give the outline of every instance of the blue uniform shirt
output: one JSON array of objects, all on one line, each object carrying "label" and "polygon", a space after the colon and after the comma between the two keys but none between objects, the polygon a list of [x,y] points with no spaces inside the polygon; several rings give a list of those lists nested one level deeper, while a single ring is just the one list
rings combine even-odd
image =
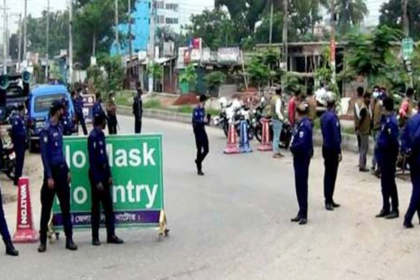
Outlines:
[{"label": "blue uniform shirt", "polygon": [[399,149],[399,132],[398,123],[396,118],[394,114],[389,115],[391,116],[386,116],[383,120],[380,133],[378,137],[377,144],[377,148],[376,155],[379,162],[384,159],[388,156],[397,156]]},{"label": "blue uniform shirt", "polygon": [[73,103],[75,111],[76,114],[79,115],[83,114],[83,98],[80,96],[79,96],[74,99],[73,98]]},{"label": "blue uniform shirt", "polygon": [[321,118],[321,127],[323,138],[323,147],[328,148],[326,149],[331,149],[341,154],[341,141],[342,143],[341,128],[340,121],[337,115],[333,111],[327,110]]},{"label": "blue uniform shirt", "polygon": [[408,121],[406,125],[401,138],[402,150],[405,154],[413,153],[419,156],[420,156],[420,152],[419,154],[420,148],[420,112],[408,120]]},{"label": "blue uniform shirt", "polygon": [[12,125],[12,138],[26,138],[27,134],[25,121],[23,117],[21,115],[17,114],[16,114],[12,116],[10,120],[10,124]]},{"label": "blue uniform shirt", "polygon": [[93,106],[92,111],[93,117],[98,116],[101,114],[105,114],[105,112],[104,112],[100,102],[96,101]]},{"label": "blue uniform shirt", "polygon": [[88,138],[88,148],[90,168],[90,173],[93,177],[95,185],[103,181],[104,180],[108,180],[111,176],[110,168],[106,151],[106,142],[105,135],[102,130],[98,128],[94,128],[91,132]]},{"label": "blue uniform shirt", "polygon": [[69,136],[67,135],[72,135],[73,129],[73,122],[70,115],[68,111],[66,111],[62,116],[61,121],[60,123],[62,127],[63,135]]},{"label": "blue uniform shirt", "polygon": [[192,123],[194,128],[204,128],[206,122],[205,120],[206,116],[205,109],[204,107],[196,106],[198,107],[194,108],[192,116]]},{"label": "blue uniform shirt", "polygon": [[308,117],[304,117],[296,126],[292,140],[290,149],[294,156],[298,156],[311,157],[313,156],[313,147],[312,124]]},{"label": "blue uniform shirt", "polygon": [[44,168],[44,173],[48,178],[52,178],[52,174],[51,169],[54,166],[59,166],[66,163],[64,154],[63,149],[63,138],[62,127],[58,124],[54,125],[48,122],[42,130],[40,134],[40,147],[42,160]]}]

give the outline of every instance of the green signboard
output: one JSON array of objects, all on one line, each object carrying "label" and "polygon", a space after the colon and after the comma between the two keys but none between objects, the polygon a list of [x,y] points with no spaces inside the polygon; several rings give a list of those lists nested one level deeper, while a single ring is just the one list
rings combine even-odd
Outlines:
[{"label": "green signboard", "polygon": [[404,38],[402,41],[402,51],[403,57],[405,60],[410,59],[414,51],[414,42],[412,38]]},{"label": "green signboard", "polygon": [[[116,222],[116,226],[125,227],[148,226],[157,226],[164,218],[164,195],[162,149],[162,135],[131,135],[107,136],[107,151],[113,179],[112,193]],[[89,165],[89,158],[87,150],[87,137],[64,137],[64,151],[68,165],[71,171],[72,178],[71,185],[71,211],[74,228],[85,228],[90,227],[91,195],[91,188],[88,175]],[[57,199],[53,208],[55,226],[62,226],[62,218]]]}]

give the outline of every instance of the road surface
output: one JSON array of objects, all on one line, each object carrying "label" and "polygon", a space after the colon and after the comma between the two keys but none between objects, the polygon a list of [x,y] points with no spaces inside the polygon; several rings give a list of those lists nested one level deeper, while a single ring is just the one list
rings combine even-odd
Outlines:
[{"label": "road surface", "polygon": [[[331,213],[323,209],[322,159],[318,148],[311,166],[309,200],[309,222],[305,227],[289,222],[297,213],[291,154],[280,160],[271,159],[271,154],[256,152],[252,154],[227,156],[222,154],[226,140],[220,130],[209,129],[210,154],[204,165],[205,177],[197,177],[194,164],[195,148],[190,126],[181,124],[147,119],[144,123],[146,132],[161,132],[164,136],[164,148],[166,207],[171,236],[161,242],[157,242],[157,232],[152,229],[117,229],[117,234],[127,242],[121,246],[103,244],[100,248],[91,246],[90,231],[76,232],[74,238],[80,250],[72,253],[64,249],[64,240],[49,246],[46,254],[37,254],[37,244],[17,246],[22,255],[17,259],[0,255],[0,280],[68,279],[81,280],[95,279],[106,280],[154,279],[158,280],[187,279],[201,280],[266,279],[310,280],[325,279],[336,280],[383,279],[420,279],[420,271],[418,267],[420,246],[420,228],[417,223],[413,230],[402,229],[402,218],[391,221],[380,220],[373,218],[381,208],[380,183],[369,174],[360,174],[356,171],[357,156],[349,153],[344,155],[344,162],[340,169],[335,200],[343,206]],[[31,179],[34,216],[37,229],[40,209],[39,197],[42,169],[39,155],[32,155],[27,160],[26,172]],[[411,189],[410,183],[398,181],[402,215],[406,209]],[[16,222],[16,203],[7,203],[5,207],[12,233]],[[122,132],[130,132],[133,127],[133,119],[126,117],[120,117]],[[9,193],[13,191],[9,183],[5,183],[4,192]],[[105,241],[105,230],[101,230],[101,238]]]}]

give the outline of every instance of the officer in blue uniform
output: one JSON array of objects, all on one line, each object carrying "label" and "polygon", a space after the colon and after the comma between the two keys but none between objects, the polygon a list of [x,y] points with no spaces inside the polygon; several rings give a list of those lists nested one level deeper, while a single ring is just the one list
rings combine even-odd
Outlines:
[{"label": "officer in blue uniform", "polygon": [[301,103],[296,109],[298,122],[295,129],[290,149],[293,155],[293,160],[295,176],[295,185],[299,207],[299,211],[297,216],[290,221],[295,222],[299,222],[300,226],[307,223],[308,202],[308,185],[309,167],[311,159],[313,155],[313,134],[311,122],[308,117],[309,107],[307,103]]},{"label": "officer in blue uniform", "polygon": [[46,251],[46,247],[48,227],[54,198],[56,194],[60,204],[64,229],[66,237],[66,248],[72,251],[78,250],[73,241],[73,237],[72,224],[70,212],[70,182],[71,178],[69,169],[66,162],[63,150],[63,137],[62,128],[59,121],[63,112],[63,105],[61,101],[54,101],[50,108],[50,118],[41,132],[40,137],[40,147],[42,160],[44,168],[44,178],[41,190],[41,203],[42,205],[40,227],[40,245],[37,251],[41,253]]},{"label": "officer in blue uniform", "polygon": [[413,186],[411,198],[408,209],[405,215],[404,222],[404,228],[413,228],[412,220],[415,213],[417,212],[420,221],[420,172],[417,171],[420,169],[420,102],[418,105],[418,113],[409,119],[402,135],[401,141],[402,149],[403,154],[407,157],[410,167],[410,171],[411,181]]},{"label": "officer in blue uniform", "polygon": [[[394,111],[394,101],[390,98],[383,99],[383,112],[384,118],[376,146],[376,156],[381,172],[381,185],[383,201],[382,211],[375,217],[380,218],[384,217],[387,219],[399,218],[399,207],[397,186],[395,180],[396,166],[400,147],[399,142],[399,132],[398,123]],[[392,208],[391,210],[390,199],[392,203]]]},{"label": "officer in blue uniform", "polygon": [[106,118],[104,114],[101,114],[94,117],[94,128],[90,133],[88,140],[89,166],[89,177],[91,185],[92,205],[91,212],[92,234],[92,244],[98,247],[101,243],[99,239],[100,211],[100,204],[102,204],[105,213],[107,232],[107,243],[116,244],[122,244],[123,240],[119,239],[115,234],[115,218],[113,210],[113,201],[111,192],[112,188],[112,176],[106,150],[106,142],[105,135],[103,131]]},{"label": "officer in blue uniform", "polygon": [[105,115],[105,113],[103,109],[101,104],[102,102],[101,93],[98,92],[96,95],[96,100],[93,106],[92,110],[93,118],[96,116],[103,115],[101,114]]},{"label": "officer in blue uniform", "polygon": [[72,98],[73,104],[75,111],[76,117],[76,121],[75,125],[79,123],[82,126],[83,134],[86,135],[88,134],[86,126],[86,124],[83,112],[83,100],[82,96],[80,96],[79,92],[82,90],[80,89],[77,91],[73,91],[72,94]]},{"label": "officer in blue uniform", "polygon": [[12,241],[8,228],[3,207],[2,201],[1,188],[0,190],[0,235],[2,236],[6,249],[6,254],[12,256],[17,256],[20,254],[19,253],[15,248],[12,242]]},{"label": "officer in blue uniform", "polygon": [[73,130],[74,126],[73,125],[73,121],[71,118],[69,110],[68,111],[69,106],[69,102],[66,97],[62,99],[63,109],[63,114],[62,114],[60,122],[61,122],[63,133],[64,136],[69,136],[73,134]]},{"label": "officer in blue uniform", "polygon": [[327,111],[323,115],[321,119],[321,127],[323,138],[322,154],[324,159],[325,172],[324,175],[324,187],[325,207],[329,212],[340,206],[339,204],[335,203],[333,198],[339,165],[342,159],[341,148],[341,143],[342,139],[340,121],[336,113],[336,101],[334,96],[330,96],[327,100]]},{"label": "officer in blue uniform", "polygon": [[204,176],[202,169],[202,164],[205,158],[209,152],[209,143],[207,134],[205,129],[205,125],[209,122],[206,119],[206,115],[204,105],[207,99],[205,95],[201,95],[199,101],[200,102],[197,106],[193,111],[192,119],[193,129],[195,137],[197,152],[196,160],[195,161],[197,169],[198,176]]},{"label": "officer in blue uniform", "polygon": [[134,98],[133,107],[133,113],[135,120],[135,132],[136,134],[140,134],[142,129],[142,120],[143,108],[142,95],[143,93],[141,87],[139,86],[137,90],[137,94]]},{"label": "officer in blue uniform", "polygon": [[25,118],[25,109],[24,105],[19,105],[18,109],[18,113],[13,115],[10,120],[12,126],[11,137],[16,156],[16,165],[14,183],[17,187],[19,179],[22,175],[24,164],[25,153],[26,147],[26,142],[27,134]]}]

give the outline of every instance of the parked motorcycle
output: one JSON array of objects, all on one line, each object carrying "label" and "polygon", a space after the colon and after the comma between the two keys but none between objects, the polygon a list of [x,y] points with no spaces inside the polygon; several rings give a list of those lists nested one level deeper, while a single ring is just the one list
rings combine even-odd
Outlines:
[{"label": "parked motorcycle", "polygon": [[10,141],[8,144],[2,136],[1,142],[0,140],[1,158],[1,170],[9,179],[14,180],[15,178],[16,156],[13,145]]}]

